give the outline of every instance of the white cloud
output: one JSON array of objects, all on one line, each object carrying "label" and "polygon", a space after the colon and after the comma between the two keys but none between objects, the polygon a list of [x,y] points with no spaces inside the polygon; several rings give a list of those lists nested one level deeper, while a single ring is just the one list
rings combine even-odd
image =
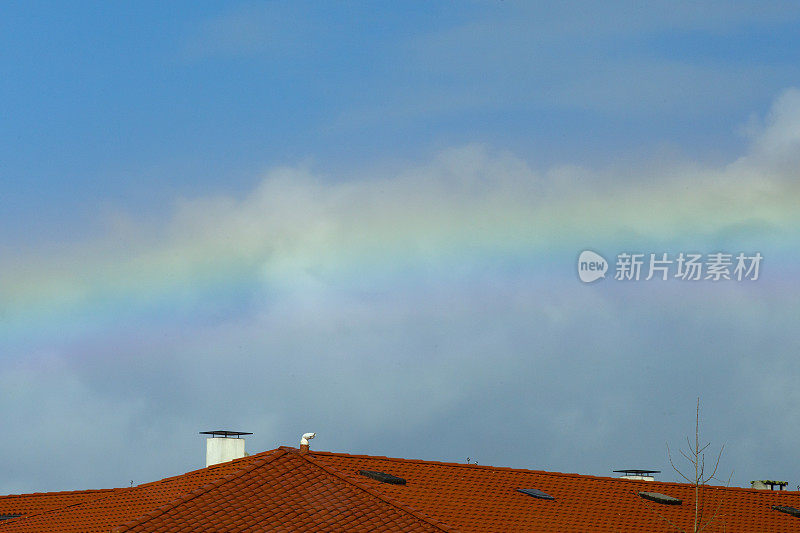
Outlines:
[{"label": "white cloud", "polygon": [[714,168],[683,161],[603,169],[564,166],[537,173],[525,160],[511,153],[473,145],[445,150],[428,163],[381,175],[320,176],[306,166],[271,169],[253,191],[242,197],[217,196],[179,199],[170,217],[158,226],[130,214],[108,217],[117,235],[101,242],[77,243],[69,252],[58,251],[44,257],[4,258],[4,275],[0,282],[10,317],[35,314],[41,307],[49,314],[94,307],[111,299],[111,306],[127,299],[141,303],[166,298],[186,298],[190,305],[208,285],[220,282],[219,276],[233,275],[248,283],[260,276],[270,290],[320,290],[361,266],[390,277],[409,267],[424,275],[449,276],[449,259],[470,250],[484,254],[499,246],[508,252],[546,249],[556,243],[575,245],[630,237],[668,243],[691,237],[698,244],[736,231],[759,230],[763,237],[791,234],[795,226],[795,209],[800,191],[793,176],[799,118],[798,92],[792,88],[777,99],[763,129],[746,155],[726,167]]},{"label": "white cloud", "polygon": [[[596,131],[606,139],[593,142],[614,146],[615,126],[629,131],[633,125],[642,137],[657,134],[660,140],[679,130],[685,139],[719,127],[720,117],[726,117],[796,81],[799,71],[794,61],[773,50],[783,42],[778,35],[774,46],[768,37],[754,38],[751,33],[767,25],[787,24],[800,16],[796,6],[782,3],[765,9],[760,3],[682,5],[669,2],[628,3],[573,2],[559,6],[541,2],[492,2],[476,4],[458,16],[441,15],[437,24],[409,34],[406,40],[386,46],[379,67],[352,90],[353,104],[334,110],[330,127],[339,132],[371,131],[375,127],[405,131],[410,125],[460,121],[467,116],[511,131],[483,133],[524,142],[515,131],[531,131],[545,143],[554,142],[540,132],[550,128],[584,140],[585,131]],[[736,48],[740,42],[753,42],[757,52],[744,53]],[[459,140],[470,133],[469,121],[464,123],[462,131],[450,136]],[[564,124],[550,125],[554,114],[566,119]]]},{"label": "white cloud", "polygon": [[795,170],[800,159],[800,90],[792,88],[783,92],[774,102],[769,113],[760,129],[755,137],[751,152],[738,163],[745,167],[745,171],[756,172],[760,170],[776,171],[797,182]]},{"label": "white cloud", "polygon": [[[538,172],[516,155],[474,144],[443,151],[431,161],[380,176],[322,176],[307,167],[272,169],[249,195],[181,199],[162,228],[130,233],[138,216],[126,214],[118,242],[83,243],[71,253],[13,264],[3,271],[3,308],[18,330],[8,326],[7,364],[1,374],[4,412],[17,413],[6,431],[35,435],[39,444],[27,450],[7,490],[35,490],[23,480],[43,481],[49,473],[69,487],[119,483],[116,467],[93,464],[94,479],[86,479],[78,467],[103,453],[126,458],[150,479],[196,466],[203,454],[194,433],[220,424],[255,432],[254,449],[293,443],[302,431],[319,431],[317,445],[348,451],[459,460],[476,454],[482,462],[605,473],[599,465],[634,457],[655,461],[663,458],[662,441],[679,441],[685,433],[681,411],[700,393],[719,422],[713,429],[743,444],[730,454],[745,467],[774,464],[790,452],[779,447],[774,459],[751,456],[739,417],[755,418],[786,393],[786,378],[770,394],[771,371],[747,364],[760,349],[770,350],[785,376],[792,373],[795,303],[777,283],[749,287],[629,285],[618,290],[579,286],[571,269],[580,245],[626,241],[630,231],[654,246],[683,238],[699,244],[737,226],[726,243],[742,243],[742,227],[796,237],[798,190],[773,168],[797,144],[797,93],[793,89],[778,99],[763,131],[744,157],[728,166],[709,168],[686,161],[650,169],[587,169],[576,165]],[[55,448],[78,459],[38,469],[35,459]],[[756,393],[735,412],[725,411],[728,399],[752,385]],[[526,446],[512,452],[504,448],[510,427],[527,434]],[[76,321],[95,324],[87,333],[65,335]],[[798,435],[793,427],[770,427],[788,442]],[[632,422],[652,430],[631,440],[627,435]],[[786,262],[771,265],[776,276],[797,266]],[[446,428],[454,438],[444,443],[432,430]],[[158,445],[159,453],[142,458],[141,450]],[[94,431],[103,435],[87,444],[81,439]],[[58,356],[31,357],[40,351]]]}]

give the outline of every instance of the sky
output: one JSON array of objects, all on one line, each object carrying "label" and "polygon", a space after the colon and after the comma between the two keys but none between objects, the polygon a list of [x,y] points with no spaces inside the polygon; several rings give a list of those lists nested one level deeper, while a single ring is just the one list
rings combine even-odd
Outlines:
[{"label": "sky", "polygon": [[[0,7],[0,411],[6,437],[0,443],[0,493],[115,487],[147,482],[205,466],[204,430],[248,431],[249,453],[297,444],[302,433],[315,431],[311,449],[603,475],[628,467],[662,470],[659,480],[679,480],[667,457],[694,435],[698,397],[702,438],[714,456],[723,448],[717,482],[746,487],[753,479],[779,479],[800,486],[796,443],[800,438],[800,329],[800,7],[794,2],[268,2],[9,2]],[[582,251],[593,251],[606,261],[606,277],[583,283],[577,264]],[[680,278],[678,258],[698,254],[705,270],[699,280]],[[728,278],[709,277],[713,254],[729,255]],[[620,275],[625,254],[642,260],[641,277]],[[735,273],[737,255],[761,258],[757,271]],[[669,260],[666,280],[649,274],[650,257]]]}]

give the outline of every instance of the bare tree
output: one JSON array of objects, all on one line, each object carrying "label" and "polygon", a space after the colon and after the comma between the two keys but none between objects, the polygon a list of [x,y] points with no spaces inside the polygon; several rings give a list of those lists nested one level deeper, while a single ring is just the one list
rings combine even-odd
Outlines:
[{"label": "bare tree", "polygon": [[[678,468],[673,460],[668,443],[667,448],[669,462],[676,473],[694,487],[694,512],[693,533],[699,533],[706,530],[711,524],[719,519],[719,513],[722,503],[721,499],[711,515],[706,518],[704,514],[705,507],[703,493],[706,486],[711,480],[721,481],[715,476],[718,470],[720,459],[725,447],[724,444],[720,449],[709,474],[706,468],[705,454],[711,443],[701,444],[699,420],[700,408],[700,400],[698,396],[696,408],[696,422],[694,443],[687,435],[687,450],[679,450],[684,459],[689,462],[689,471],[685,472]],[[725,485],[729,484],[733,473],[731,473]]]}]

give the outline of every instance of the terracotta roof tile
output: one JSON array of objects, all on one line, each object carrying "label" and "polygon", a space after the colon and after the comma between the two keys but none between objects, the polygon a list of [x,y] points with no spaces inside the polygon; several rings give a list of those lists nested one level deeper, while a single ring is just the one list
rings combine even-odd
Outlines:
[{"label": "terracotta roof tile", "polygon": [[[16,499],[30,506],[30,516],[0,523],[0,532],[96,531],[169,532],[207,531],[431,531],[496,532],[515,531],[604,532],[620,531],[658,533],[692,529],[694,488],[685,484],[639,481],[561,473],[322,452],[301,453],[295,449],[286,447],[132,488],[76,493],[55,493],[0,497],[0,512]],[[749,532],[800,531],[800,518],[772,509],[773,505],[800,508],[800,493],[706,486],[701,496],[707,517],[713,515],[715,520],[705,531]],[[683,500],[681,505],[663,505],[639,497],[639,491],[656,492]],[[405,484],[385,483],[358,473],[362,470],[382,472],[405,479]],[[534,498],[516,489],[538,489],[554,497],[553,501]],[[63,504],[58,510],[48,507]]]},{"label": "terracotta roof tile", "polygon": [[28,515],[81,503],[105,496],[114,491],[123,489],[101,489],[99,490],[90,490],[19,494],[0,496],[0,514],[17,514]]},{"label": "terracotta roof tile", "polygon": [[[248,465],[257,458],[251,456],[134,487],[105,491],[98,497],[82,503],[53,508],[21,518],[0,522],[0,532],[79,532],[86,533],[101,532],[106,533],[113,528],[153,510],[196,488],[207,484]],[[277,451],[260,453],[262,458]]]},{"label": "terracotta roof tile", "polygon": [[327,469],[292,451],[281,450],[282,455],[254,463],[248,468],[185,495],[166,507],[119,528],[120,532],[170,531],[183,532],[218,529],[229,531],[402,531],[417,532],[448,531],[398,505],[390,503],[367,488],[353,484]]},{"label": "terracotta roof tile", "polygon": [[[591,531],[670,532],[680,528],[690,530],[693,522],[693,486],[685,484],[627,480],[621,479],[484,466],[319,452],[313,452],[314,459],[360,480],[379,491],[462,531]],[[800,493],[705,486],[702,490],[707,516],[716,515],[713,524],[705,531],[800,531],[800,519],[774,510],[771,505],[787,505],[800,508]],[[404,478],[406,485],[391,485],[358,475],[358,470],[376,470]],[[639,491],[660,492],[683,500],[683,505],[664,505],[648,501],[638,496]],[[536,488],[553,496],[554,500],[542,500],[517,492],[521,488]]]}]

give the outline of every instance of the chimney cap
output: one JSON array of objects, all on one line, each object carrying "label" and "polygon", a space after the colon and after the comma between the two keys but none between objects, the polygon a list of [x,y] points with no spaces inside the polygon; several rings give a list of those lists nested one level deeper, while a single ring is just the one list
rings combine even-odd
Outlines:
[{"label": "chimney cap", "polygon": [[613,471],[621,474],[620,479],[644,481],[655,481],[654,474],[660,473],[660,470],[638,469],[621,469]]},{"label": "chimney cap", "polygon": [[211,431],[203,431],[198,433],[203,434],[210,435],[213,437],[219,437],[226,438],[230,437],[239,438],[244,435],[252,435],[252,432],[243,432],[223,430],[215,430]]}]

